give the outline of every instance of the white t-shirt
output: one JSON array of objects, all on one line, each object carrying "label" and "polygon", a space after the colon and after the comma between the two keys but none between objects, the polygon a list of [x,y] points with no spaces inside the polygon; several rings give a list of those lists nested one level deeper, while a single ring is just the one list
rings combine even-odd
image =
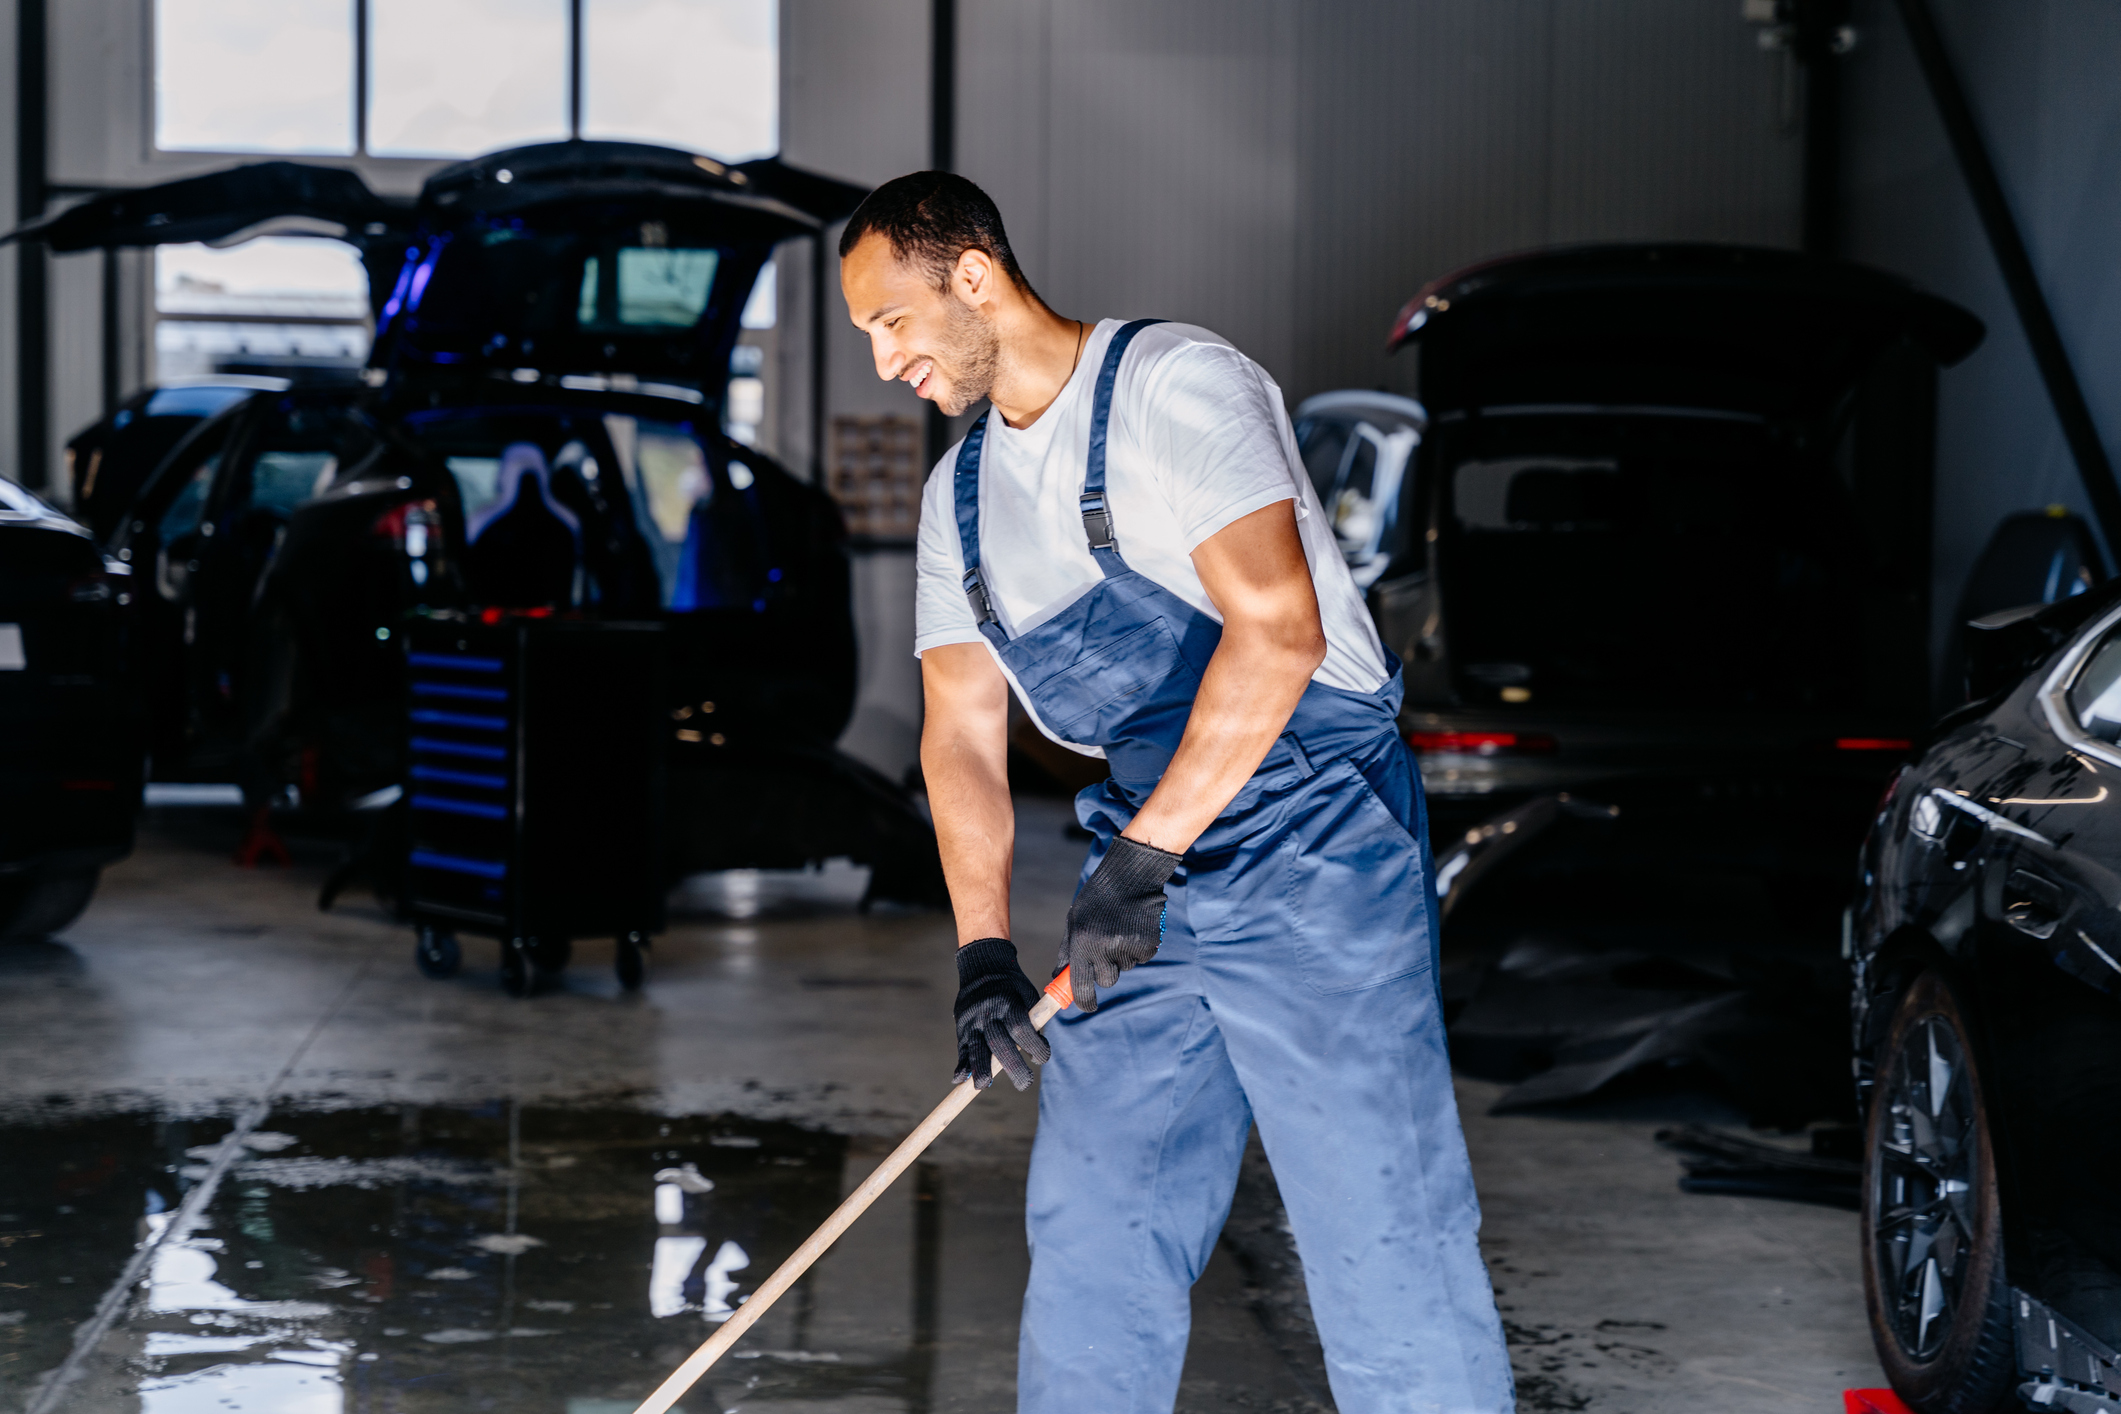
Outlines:
[{"label": "white t-shirt", "polygon": [[[1232,522],[1270,504],[1295,499],[1301,538],[1311,567],[1329,650],[1313,680],[1357,692],[1375,692],[1388,677],[1380,640],[1302,463],[1279,388],[1266,372],[1213,333],[1195,326],[1162,322],[1139,331],[1123,358],[1115,388],[1107,444],[1106,486],[1118,550],[1129,567],[1220,622],[1189,556],[1195,547]],[[1017,429],[988,414],[980,481],[980,560],[1001,627],[1013,638],[1050,621],[1104,577],[1088,546],[1080,512],[1095,382],[1119,320],[1104,320],[1089,334],[1072,379],[1029,428]],[[957,446],[934,466],[925,488],[918,532],[915,653],[948,644],[984,642],[966,596],[953,486]],[[1010,682],[1043,733],[1074,750],[1101,757],[1102,750],[1055,736],[1010,674]]]}]

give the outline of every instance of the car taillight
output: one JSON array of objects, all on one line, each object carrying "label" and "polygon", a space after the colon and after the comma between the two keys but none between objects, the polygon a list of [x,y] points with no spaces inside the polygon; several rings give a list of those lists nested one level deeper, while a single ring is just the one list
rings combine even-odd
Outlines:
[{"label": "car taillight", "polygon": [[496,625],[513,618],[543,619],[556,616],[551,606],[534,606],[521,608],[485,607],[477,611],[480,621],[489,626]]},{"label": "car taillight", "polygon": [[1852,751],[1903,752],[1913,749],[1911,739],[1874,737],[1842,737],[1835,739],[1834,745],[1837,750]]},{"label": "car taillight", "polygon": [[1489,757],[1503,755],[1551,755],[1557,750],[1553,736],[1542,733],[1461,731],[1416,731],[1407,733],[1407,742],[1416,753],[1469,755]]}]

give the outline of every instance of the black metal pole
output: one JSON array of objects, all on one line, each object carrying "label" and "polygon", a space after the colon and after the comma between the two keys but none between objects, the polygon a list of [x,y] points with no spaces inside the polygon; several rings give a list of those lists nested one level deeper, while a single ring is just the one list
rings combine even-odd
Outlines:
[{"label": "black metal pole", "polygon": [[370,0],[355,0],[354,149],[356,155],[365,156],[368,151],[368,125],[370,50]]},{"label": "black metal pole", "polygon": [[931,169],[939,171],[954,170],[954,151],[957,41],[955,0],[932,0],[931,119]]},{"label": "black metal pole", "polygon": [[120,253],[108,248],[101,252],[101,374],[103,410],[106,417],[116,410],[122,398],[121,321]]},{"label": "black metal pole", "polygon": [[[49,256],[43,242],[26,240],[17,244],[18,445],[15,472],[25,486],[38,490],[46,486],[49,457]],[[46,0],[18,0],[17,224],[42,215],[47,198],[47,123]]]},{"label": "black metal pole", "polygon": [[[931,109],[931,169],[938,171],[953,171],[955,162],[954,142],[956,123],[956,0],[932,0]],[[927,404],[926,425],[927,461],[932,464],[950,443],[950,421],[935,403]]]},{"label": "black metal pole", "polygon": [[2121,490],[2064,346],[1966,96],[1925,0],[1896,0],[1917,57],[2073,458],[2111,557],[2121,556]]},{"label": "black metal pole", "polygon": [[810,355],[811,375],[810,421],[813,485],[827,487],[827,449],[825,443],[827,380],[826,320],[828,263],[826,249],[829,231],[822,228],[811,242]]},{"label": "black metal pole", "polygon": [[579,139],[582,134],[583,83],[583,0],[569,0],[569,46],[568,133],[569,139]]},{"label": "black metal pole", "polygon": [[1790,50],[1804,70],[1802,249],[1811,254],[1830,257],[1838,252],[1841,224],[1842,77],[1837,46],[1850,14],[1849,0],[1796,0]]}]

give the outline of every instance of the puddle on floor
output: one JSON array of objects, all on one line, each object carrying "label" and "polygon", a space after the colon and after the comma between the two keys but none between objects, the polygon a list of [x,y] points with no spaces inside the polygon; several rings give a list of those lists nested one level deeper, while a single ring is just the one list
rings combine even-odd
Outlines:
[{"label": "puddle on floor", "polygon": [[[57,1408],[167,1414],[391,1414],[395,1411],[510,1409],[532,1414],[624,1414],[776,1268],[851,1187],[845,1138],[785,1125],[657,1116],[629,1110],[492,1106],[477,1108],[394,1108],[275,1114],[251,1135],[190,1237],[162,1244],[119,1321]],[[160,1232],[207,1167],[230,1122],[123,1116],[0,1128],[0,1410],[22,1410],[141,1242]],[[805,1278],[683,1406],[695,1414],[813,1400],[818,1407],[924,1411],[931,1407],[938,1236],[928,1172],[918,1168],[900,1208],[905,1241],[886,1261],[834,1254],[833,1347],[818,1348],[811,1329],[819,1272]]]}]

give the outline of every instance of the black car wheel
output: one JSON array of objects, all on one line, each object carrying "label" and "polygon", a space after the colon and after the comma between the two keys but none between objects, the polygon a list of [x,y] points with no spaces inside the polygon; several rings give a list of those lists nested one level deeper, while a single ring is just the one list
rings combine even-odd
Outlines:
[{"label": "black car wheel", "polygon": [[0,882],[0,941],[30,941],[42,939],[67,927],[85,910],[97,886],[99,870],[91,869],[32,875]]},{"label": "black car wheel", "polygon": [[1878,1057],[1877,1081],[1866,1131],[1866,1164],[1862,1219],[1866,1305],[1875,1346],[1893,1389],[1920,1414],[1985,1414],[2005,1407],[2015,1376],[2014,1346],[2002,1255],[2002,1231],[1990,1131],[1964,1017],[1948,984],[1935,972],[1924,972],[1903,996]]},{"label": "black car wheel", "polygon": [[461,947],[453,931],[422,925],[418,929],[415,956],[416,964],[423,975],[437,980],[455,975],[461,966]]}]

